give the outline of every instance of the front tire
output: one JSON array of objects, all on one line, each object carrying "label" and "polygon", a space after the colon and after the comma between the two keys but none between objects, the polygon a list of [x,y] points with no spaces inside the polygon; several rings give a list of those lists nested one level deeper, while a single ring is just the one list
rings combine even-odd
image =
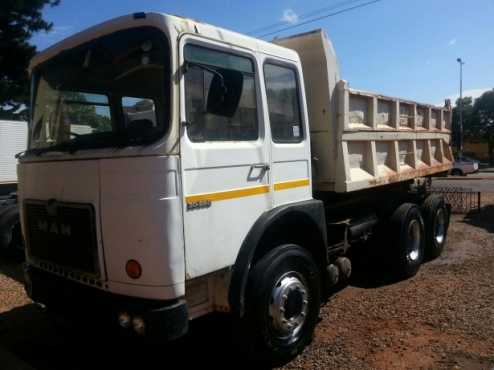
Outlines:
[{"label": "front tire", "polygon": [[276,366],[286,363],[302,352],[312,339],[315,327],[318,320],[320,305],[320,272],[310,253],[306,250],[296,245],[283,245],[272,250],[260,259],[251,271],[249,277],[243,338],[248,348],[249,355],[257,364]]}]

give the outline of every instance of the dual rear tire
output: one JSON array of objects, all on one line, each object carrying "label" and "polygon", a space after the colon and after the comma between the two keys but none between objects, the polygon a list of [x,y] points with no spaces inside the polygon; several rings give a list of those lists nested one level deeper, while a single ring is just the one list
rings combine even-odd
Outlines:
[{"label": "dual rear tire", "polygon": [[428,196],[422,205],[422,210],[424,221],[427,226],[425,230],[426,246],[426,258],[430,260],[439,257],[443,251],[445,245],[449,226],[450,210],[442,196],[433,193],[432,195]]},{"label": "dual rear tire", "polygon": [[401,279],[407,278],[415,275],[418,271],[422,263],[426,260],[436,258],[442,253],[446,240],[447,232],[449,224],[449,211],[443,197],[439,195],[433,194],[427,197],[421,207],[412,203],[402,203],[393,213],[388,223],[390,242],[388,245],[387,260],[394,277]]},{"label": "dual rear tire", "polygon": [[394,277],[399,278],[407,278],[415,275],[418,271],[424,259],[425,244],[424,231],[424,223],[420,209],[417,205],[410,203],[403,203],[393,213],[389,221],[389,234],[391,241],[388,246],[387,259],[389,267]]}]

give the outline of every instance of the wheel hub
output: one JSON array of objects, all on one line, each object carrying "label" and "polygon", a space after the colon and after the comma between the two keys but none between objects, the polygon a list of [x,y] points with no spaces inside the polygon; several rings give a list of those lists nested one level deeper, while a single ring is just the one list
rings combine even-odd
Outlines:
[{"label": "wheel hub", "polygon": [[419,258],[420,254],[421,232],[420,225],[418,220],[412,220],[408,227],[409,240],[408,247],[408,253],[407,255],[410,261],[415,261]]},{"label": "wheel hub", "polygon": [[436,217],[436,221],[434,233],[434,238],[437,244],[440,245],[444,242],[445,237],[446,223],[446,218],[445,213],[443,209],[439,209],[437,212]]},{"label": "wheel hub", "polygon": [[272,328],[282,337],[288,337],[290,341],[295,341],[302,327],[305,322],[308,309],[308,292],[303,279],[295,272],[289,272],[281,277],[277,282],[273,288],[269,308],[269,315],[272,321]]}]

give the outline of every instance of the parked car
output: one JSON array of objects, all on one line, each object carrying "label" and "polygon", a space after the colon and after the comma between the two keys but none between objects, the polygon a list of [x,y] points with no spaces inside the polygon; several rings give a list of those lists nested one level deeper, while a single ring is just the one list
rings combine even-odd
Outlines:
[{"label": "parked car", "polygon": [[463,176],[468,174],[475,173],[479,171],[479,161],[467,156],[463,155],[456,158],[450,173],[454,176]]}]

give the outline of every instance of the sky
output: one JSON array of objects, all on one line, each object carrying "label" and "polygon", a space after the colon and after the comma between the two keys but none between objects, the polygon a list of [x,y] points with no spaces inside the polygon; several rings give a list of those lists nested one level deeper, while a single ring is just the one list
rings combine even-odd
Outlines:
[{"label": "sky", "polygon": [[[494,0],[381,0],[376,3],[265,37],[268,41],[277,36],[284,36],[321,28],[325,30],[333,42],[339,61],[342,78],[348,81],[351,87],[414,100],[421,102],[443,105],[445,97],[455,100],[459,93],[459,65],[456,60],[459,56],[464,60],[463,73],[463,95],[476,97],[486,90],[494,88]],[[121,15],[142,11],[154,11],[185,16],[242,33],[248,33],[263,27],[279,23],[281,27],[301,24],[306,14],[322,15],[367,2],[368,0],[259,0],[242,1],[158,0],[61,0],[60,6],[44,8],[43,13],[46,20],[53,22],[54,26],[51,32],[36,34],[31,41],[41,50],[79,31],[91,26]]]}]

